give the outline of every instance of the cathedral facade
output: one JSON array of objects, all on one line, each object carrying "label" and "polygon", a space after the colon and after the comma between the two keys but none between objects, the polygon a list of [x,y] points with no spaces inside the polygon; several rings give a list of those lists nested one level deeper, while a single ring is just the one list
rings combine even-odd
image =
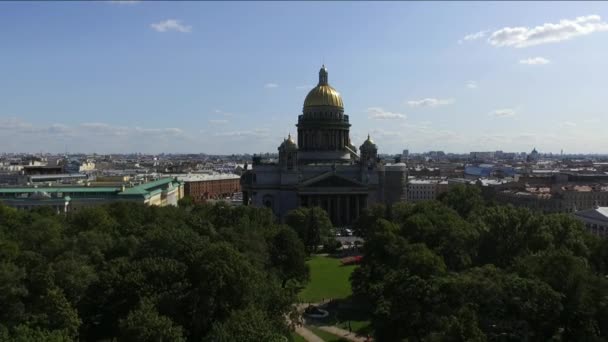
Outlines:
[{"label": "cathedral facade", "polygon": [[297,129],[297,141],[290,135],[284,139],[278,148],[279,155],[278,162],[265,162],[254,156],[252,169],[244,173],[241,178],[244,204],[270,208],[282,222],[288,212],[301,206],[309,207],[316,206],[325,209],[335,226],[349,225],[358,218],[363,209],[375,203],[391,204],[397,201],[405,199],[405,184],[407,180],[407,169],[404,163],[384,164],[379,160],[377,146],[369,136],[358,149],[351,143],[349,117],[344,111],[344,105],[340,94],[328,84],[328,70],[323,66],[319,72],[319,83],[308,94],[305,99],[302,114],[298,116]]}]

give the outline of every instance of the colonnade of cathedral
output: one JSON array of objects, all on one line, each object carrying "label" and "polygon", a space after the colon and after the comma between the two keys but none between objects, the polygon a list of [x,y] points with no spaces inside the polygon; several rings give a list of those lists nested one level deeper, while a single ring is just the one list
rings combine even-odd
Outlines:
[{"label": "colonnade of cathedral", "polygon": [[350,224],[359,217],[361,210],[367,206],[367,194],[307,194],[299,196],[301,206],[310,207],[319,207],[325,210],[335,226]]},{"label": "colonnade of cathedral", "polygon": [[300,129],[298,132],[298,145],[300,146],[300,150],[343,150],[345,146],[348,146],[349,142],[349,134],[348,130],[338,129],[321,130],[317,129]]}]

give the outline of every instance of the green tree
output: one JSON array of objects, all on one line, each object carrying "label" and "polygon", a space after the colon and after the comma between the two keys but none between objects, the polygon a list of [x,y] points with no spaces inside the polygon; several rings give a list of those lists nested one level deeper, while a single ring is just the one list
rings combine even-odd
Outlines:
[{"label": "green tree", "polygon": [[478,227],[481,233],[480,239],[478,259],[478,264],[492,264],[502,267],[510,266],[516,257],[526,255],[533,252],[545,249],[550,247],[552,243],[552,237],[551,233],[543,223],[542,218],[525,209],[503,206],[501,207],[491,207],[484,210],[479,215]]},{"label": "green tree", "polygon": [[479,328],[478,317],[475,308],[471,305],[467,305],[460,308],[454,315],[450,316],[443,321],[439,332],[432,333],[430,339],[431,341],[454,342],[484,342],[488,340],[486,334]]},{"label": "green tree", "polygon": [[442,256],[449,269],[456,270],[460,270],[471,265],[473,259],[475,259],[478,240],[478,231],[469,223],[463,219],[454,211],[435,201],[429,201],[417,204],[401,224],[401,235],[410,241],[424,243],[439,255]]},{"label": "green tree", "polygon": [[374,224],[380,219],[392,220],[387,215],[387,207],[383,204],[375,204],[363,209],[359,218],[355,221],[354,226],[355,235],[360,237],[364,239],[370,234],[370,231]]},{"label": "green tree", "polygon": [[589,237],[590,253],[590,261],[595,271],[599,275],[608,275],[608,239],[598,238],[593,236]]},{"label": "green tree", "polygon": [[191,313],[188,324],[184,323],[184,327],[188,328],[191,334],[191,338],[196,339],[202,338],[209,330],[214,322],[227,320],[232,311],[246,307],[255,297],[257,284],[264,282],[258,270],[254,269],[248,261],[229,245],[222,243],[210,247],[197,253],[194,266],[190,271],[190,280],[194,287],[185,298],[185,311]]},{"label": "green tree", "polygon": [[144,299],[137,308],[129,313],[127,317],[120,322],[121,330],[120,341],[147,342],[171,341],[174,342],[185,341],[181,327],[174,324],[168,317],[160,315],[155,308],[152,302]]},{"label": "green tree", "polygon": [[467,218],[476,211],[484,207],[484,201],[481,195],[481,191],[478,186],[458,184],[452,187],[446,192],[439,195],[438,200],[457,211],[463,218]]},{"label": "green tree", "polygon": [[4,324],[15,324],[21,321],[26,313],[26,310],[24,302],[28,293],[25,283],[26,274],[25,270],[11,262],[4,261],[0,263],[0,306],[3,310],[0,310],[0,322]]},{"label": "green tree", "polygon": [[62,290],[58,288],[50,288],[35,309],[34,313],[30,318],[30,322],[35,322],[42,328],[51,331],[58,330],[63,331],[69,336],[73,338],[77,337],[79,328],[81,323],[78,313],[67,300]]},{"label": "green tree", "polygon": [[234,341],[245,342],[256,342],[260,341],[277,342],[282,342],[286,341],[285,335],[279,334],[280,328],[273,326],[272,321],[262,311],[251,308],[247,308],[232,313],[230,317],[224,322],[214,324],[210,334],[205,340],[217,342],[230,342]]},{"label": "green tree", "polygon": [[33,328],[27,325],[17,325],[11,333],[7,328],[0,325],[0,342],[30,342],[34,341],[55,342],[63,342],[76,341],[64,331],[56,330],[51,331],[38,328]]},{"label": "green tree", "polygon": [[592,340],[596,337],[608,338],[608,327],[605,318],[600,318],[602,313],[606,312],[608,305],[606,298],[608,291],[608,281],[603,277],[599,277],[593,274],[586,259],[574,255],[571,251],[564,249],[558,250],[548,250],[519,259],[514,268],[521,276],[537,278],[548,284],[561,295],[561,304],[564,308],[559,318],[560,324],[564,329],[562,337],[565,340]]},{"label": "green tree", "polygon": [[186,195],[182,198],[178,200],[178,206],[181,207],[186,208],[191,207],[194,205],[194,201],[192,198],[192,197]]},{"label": "green tree", "polygon": [[306,248],[309,253],[316,252],[318,246],[334,239],[332,235],[331,236],[332,225],[327,213],[323,210],[317,207],[306,208],[302,207],[301,208],[295,209],[289,212],[286,217],[286,224],[296,231],[298,235],[303,242]]},{"label": "green tree", "polygon": [[273,238],[270,246],[270,260],[273,266],[282,282],[283,289],[287,282],[292,279],[301,282],[308,280],[309,274],[308,266],[305,262],[306,255],[304,246],[293,229],[285,227],[280,229]]}]

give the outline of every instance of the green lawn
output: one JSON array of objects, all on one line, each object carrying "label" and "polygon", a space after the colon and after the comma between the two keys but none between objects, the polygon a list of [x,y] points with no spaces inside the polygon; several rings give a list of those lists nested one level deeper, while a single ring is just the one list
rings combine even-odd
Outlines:
[{"label": "green lawn", "polygon": [[341,337],[319,329],[313,326],[307,326],[307,328],[313,332],[316,335],[322,339],[326,342],[347,342],[348,340],[341,338]]},{"label": "green lawn", "polygon": [[301,336],[294,332],[292,332],[291,337],[292,335],[292,340],[295,342],[306,342],[306,340]]},{"label": "green lawn", "polygon": [[[350,321],[350,324],[351,328],[353,332],[360,335],[365,336],[372,333],[371,324],[370,320],[360,321],[354,320],[356,321]],[[336,324],[336,325],[341,328],[347,330],[348,330],[348,323],[349,321],[342,321]]]},{"label": "green lawn", "polygon": [[304,289],[300,292],[299,297],[303,302],[319,302],[325,299],[336,299],[349,297],[352,293],[350,284],[349,277],[356,266],[341,266],[340,259],[322,256],[314,256],[307,262],[310,268],[310,281]]}]

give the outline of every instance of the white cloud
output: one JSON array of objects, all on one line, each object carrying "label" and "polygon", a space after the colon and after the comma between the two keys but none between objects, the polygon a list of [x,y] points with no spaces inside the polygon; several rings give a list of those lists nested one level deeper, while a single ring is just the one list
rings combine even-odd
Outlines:
[{"label": "white cloud", "polygon": [[274,83],[268,83],[264,85],[264,88],[270,89],[271,88],[277,88],[278,86],[278,84]]},{"label": "white cloud", "polygon": [[426,99],[416,100],[411,100],[407,102],[408,105],[412,107],[436,107],[438,106],[451,104],[455,101],[452,99],[444,99],[428,98],[424,98]]},{"label": "white cloud", "polygon": [[208,121],[210,122],[209,123],[218,125],[223,124],[228,124],[229,122],[228,120],[224,119],[212,119]]},{"label": "white cloud", "polygon": [[80,126],[87,129],[97,130],[101,130],[106,129],[110,127],[111,126],[105,123],[93,122],[89,123],[82,123]]},{"label": "white cloud", "polygon": [[458,43],[461,44],[466,41],[472,41],[477,40],[481,38],[485,37],[488,32],[488,31],[483,30],[485,31],[480,31],[475,33],[469,34],[465,36],[460,40],[459,39]]},{"label": "white cloud", "polygon": [[166,128],[162,130],[162,133],[172,135],[180,135],[184,133],[182,129],[178,128]]},{"label": "white cloud", "polygon": [[372,119],[384,120],[391,119],[405,119],[406,115],[405,114],[397,113],[386,111],[382,108],[378,107],[370,107],[372,108],[368,108],[369,118]]},{"label": "white cloud", "polygon": [[56,124],[52,124],[48,129],[48,132],[51,133],[61,134],[62,133],[67,133],[71,131],[68,125],[62,124],[54,123]]},{"label": "white cloud", "polygon": [[508,117],[512,117],[515,115],[515,111],[512,109],[496,109],[489,114],[492,116],[502,118]]},{"label": "white cloud", "polygon": [[567,121],[560,123],[560,126],[565,127],[576,127],[577,125],[576,123],[568,121]]},{"label": "white cloud", "polygon": [[165,135],[173,136],[177,136],[183,134],[183,130],[179,128],[149,128],[135,127],[135,132],[146,135],[156,135],[167,136]]},{"label": "white cloud", "polygon": [[0,118],[0,130],[18,130],[29,129],[33,126],[31,124],[23,121],[17,118],[12,117],[10,118]]},{"label": "white cloud", "polygon": [[182,24],[180,20],[172,19],[167,19],[167,20],[156,23],[151,24],[150,27],[158,32],[162,32],[175,31],[184,33],[188,33],[192,31],[192,26],[187,26]]},{"label": "white cloud", "polygon": [[86,132],[98,135],[111,136],[125,136],[133,134],[165,136],[179,136],[184,134],[183,130],[179,128],[143,128],[138,126],[133,128],[122,126],[114,126],[106,123],[94,122],[89,123],[84,123],[80,124],[80,128]]},{"label": "white cloud", "polygon": [[129,128],[122,126],[113,126],[106,123],[94,122],[89,123],[82,123],[80,126],[81,128],[89,133],[100,135],[117,136],[124,136],[128,134]]},{"label": "white cloud", "polygon": [[214,113],[223,115],[224,116],[231,116],[234,114],[227,112],[225,112],[219,109],[215,109],[214,112]]},{"label": "white cloud", "polygon": [[488,41],[491,45],[499,47],[505,46],[510,47],[520,48],[548,43],[553,43],[568,40],[579,36],[588,35],[595,32],[608,31],[608,23],[601,21],[600,15],[590,15],[574,18],[576,19],[563,19],[556,23],[547,23],[532,28],[528,27],[505,27],[492,33],[488,39]]},{"label": "white cloud", "polygon": [[478,86],[477,82],[475,81],[468,81],[466,85],[468,87],[466,88],[472,89],[476,89]]},{"label": "white cloud", "polygon": [[536,57],[532,58],[529,58],[520,60],[519,62],[520,64],[535,65],[540,65],[549,64],[550,62],[551,61],[547,59],[542,57]]},{"label": "white cloud", "polygon": [[217,137],[246,137],[261,138],[265,138],[270,136],[269,131],[268,129],[262,128],[256,128],[258,129],[249,130],[229,131],[225,132],[221,132],[215,133],[216,138]]}]

